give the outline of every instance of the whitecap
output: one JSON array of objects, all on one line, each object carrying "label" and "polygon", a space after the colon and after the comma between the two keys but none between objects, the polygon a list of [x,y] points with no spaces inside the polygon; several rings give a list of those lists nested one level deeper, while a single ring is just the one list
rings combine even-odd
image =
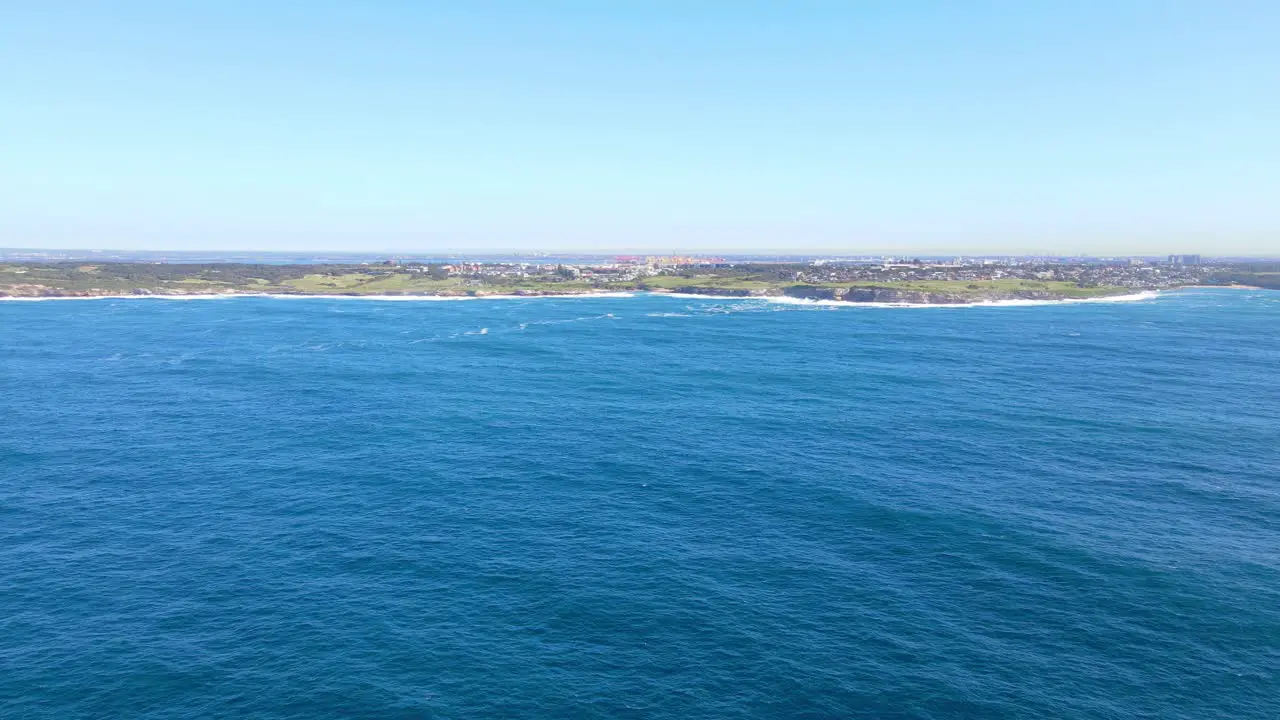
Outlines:
[{"label": "whitecap", "polygon": [[266,297],[265,294],[231,293],[212,293],[208,294],[172,295],[104,295],[82,296],[49,296],[27,297],[0,297],[0,301],[62,301],[85,300],[196,300],[223,299],[241,297]]},{"label": "whitecap", "polygon": [[771,303],[788,304],[817,305],[857,308],[863,307],[886,308],[969,308],[1020,307],[1091,303],[1136,302],[1158,298],[1158,291],[1145,291],[1138,293],[1092,298],[1032,299],[1011,299],[962,303],[901,303],[879,302],[859,302],[828,300],[816,300],[786,297],[771,297],[759,298]]}]

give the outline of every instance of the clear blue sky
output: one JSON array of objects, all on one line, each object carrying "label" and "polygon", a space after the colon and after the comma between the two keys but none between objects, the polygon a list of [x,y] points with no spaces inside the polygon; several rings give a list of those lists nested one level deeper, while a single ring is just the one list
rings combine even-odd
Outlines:
[{"label": "clear blue sky", "polygon": [[543,1],[313,0],[98,1],[18,0],[0,3],[0,246],[157,249],[492,250],[913,252],[1280,253],[1280,2],[1269,0],[878,1],[622,0]]}]

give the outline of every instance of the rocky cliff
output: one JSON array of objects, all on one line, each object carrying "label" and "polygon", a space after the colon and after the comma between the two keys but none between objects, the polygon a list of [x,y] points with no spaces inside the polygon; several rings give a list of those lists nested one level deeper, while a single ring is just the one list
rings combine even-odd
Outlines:
[{"label": "rocky cliff", "polygon": [[1063,295],[1045,290],[1015,290],[1005,291],[977,290],[970,292],[949,292],[914,290],[874,286],[845,288],[805,285],[795,285],[772,289],[729,289],[705,286],[690,285],[673,289],[677,293],[740,297],[759,297],[782,296],[812,300],[824,300],[857,303],[914,304],[961,304],[981,302],[993,302],[1019,299],[1036,300],[1058,300],[1067,299]]},{"label": "rocky cliff", "polygon": [[848,288],[796,285],[783,288],[783,294],[790,297],[820,300],[831,300],[858,303],[921,304],[959,304],[981,302],[992,302],[1016,299],[1039,300],[1055,300],[1066,299],[1063,295],[1045,290],[1021,290],[999,291],[987,290],[968,292],[948,292],[915,290],[881,287],[854,287]]}]

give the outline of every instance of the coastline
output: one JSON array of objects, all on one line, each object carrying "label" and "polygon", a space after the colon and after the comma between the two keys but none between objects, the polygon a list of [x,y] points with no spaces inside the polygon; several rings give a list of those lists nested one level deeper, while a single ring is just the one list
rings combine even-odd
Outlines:
[{"label": "coastline", "polygon": [[1224,288],[1258,290],[1271,280],[1251,275],[1173,271],[1151,275],[1118,266],[1064,266],[1050,271],[1022,268],[995,270],[984,267],[911,265],[877,268],[827,268],[817,264],[802,272],[788,266],[746,263],[705,271],[634,271],[623,265],[588,266],[538,265],[414,265],[403,269],[390,261],[376,265],[298,265],[101,263],[97,265],[0,263],[0,300],[91,299],[222,299],[230,297],[352,299],[384,301],[442,301],[494,299],[617,297],[644,294],[724,300],[754,299],[763,302],[872,307],[982,307],[1141,300],[1159,293],[1221,283]]},{"label": "coastline", "polygon": [[1239,284],[1232,284],[1230,285],[1189,285],[1179,286],[1176,290],[1193,289],[1223,289],[1246,290],[1264,290],[1268,289],[1258,286]]},{"label": "coastline", "polygon": [[[1155,299],[1161,291],[1147,290],[1088,298],[1050,297],[998,297],[969,301],[919,302],[810,298],[779,294],[745,294],[731,295],[651,289],[631,292],[623,291],[538,293],[511,294],[503,293],[462,295],[452,294],[429,295],[269,293],[237,292],[210,293],[206,292],[133,294],[79,294],[20,296],[0,296],[0,301],[31,302],[81,300],[170,300],[177,301],[255,298],[286,300],[322,299],[327,300],[355,300],[397,302],[438,302],[480,300],[522,300],[542,298],[578,299],[591,298],[626,298],[644,295],[689,299],[741,301],[754,300],[779,304],[833,307],[916,308],[952,308],[1021,307],[1104,302],[1133,302]],[[1179,289],[1215,286],[1187,286]],[[1226,286],[1242,289],[1246,286]]]},{"label": "coastline", "polygon": [[578,299],[582,297],[633,297],[640,292],[563,292],[529,293],[522,295],[495,292],[488,295],[383,295],[371,292],[364,295],[345,295],[339,293],[270,292],[156,292],[149,295],[122,295],[118,293],[99,295],[0,295],[0,301],[38,302],[46,300],[232,300],[241,297],[264,297],[271,300],[376,300],[398,302],[442,302],[468,300],[533,300],[542,297],[560,297],[564,299]]},{"label": "coastline", "polygon": [[234,297],[267,297],[274,300],[395,300],[412,301],[487,300],[528,300],[537,297],[632,297],[636,292],[601,291],[575,292],[475,293],[475,295],[454,295],[450,293],[437,293],[433,295],[414,295],[371,292],[367,293],[277,292],[252,292],[228,291],[224,292],[139,292],[123,293],[115,292],[93,293],[88,292],[64,293],[57,295],[0,295],[0,300],[36,301],[45,300],[228,300]]},{"label": "coastline", "polygon": [[840,288],[805,286],[793,286],[776,291],[762,291],[754,290],[723,294],[715,292],[715,288],[685,288],[654,290],[649,292],[676,297],[730,300],[754,299],[787,304],[874,307],[983,307],[1026,306],[1088,302],[1120,302],[1150,299],[1157,296],[1159,291],[1152,289],[1117,288],[1112,292],[1092,297],[1072,297],[1058,293],[1038,291],[1025,291],[970,293],[879,287],[858,287]]}]

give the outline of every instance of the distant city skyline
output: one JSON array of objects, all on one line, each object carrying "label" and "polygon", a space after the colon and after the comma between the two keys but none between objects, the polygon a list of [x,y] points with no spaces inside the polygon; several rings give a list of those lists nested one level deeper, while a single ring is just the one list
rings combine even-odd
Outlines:
[{"label": "distant city skyline", "polygon": [[1002,261],[1095,262],[1118,264],[1144,264],[1194,265],[1216,261],[1276,261],[1280,254],[1143,254],[971,253],[849,253],[843,254],[797,253],[651,254],[619,254],[603,252],[550,252],[534,251],[445,253],[441,252],[315,251],[152,250],[61,248],[0,248],[0,263],[43,262],[83,262],[250,263],[381,263],[389,261],[409,263],[463,261],[484,263],[501,262],[627,263],[684,260],[689,263],[822,262],[943,261]]},{"label": "distant city skyline", "polygon": [[1275,256],[1280,246],[1280,101],[1272,92],[1280,70],[1280,6],[1253,0],[1042,3],[908,1],[880,6],[821,1],[751,5],[727,1],[418,3],[386,0],[332,5],[298,2],[99,3],[67,1],[16,4],[0,14],[0,193],[0,246],[54,249],[427,253],[769,254]]}]

